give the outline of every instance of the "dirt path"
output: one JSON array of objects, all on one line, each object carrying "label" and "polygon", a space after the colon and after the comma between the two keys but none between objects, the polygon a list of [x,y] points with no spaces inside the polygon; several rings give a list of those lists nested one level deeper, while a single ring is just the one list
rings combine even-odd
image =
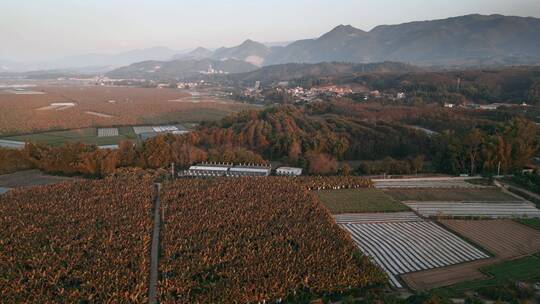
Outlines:
[{"label": "dirt path", "polygon": [[160,249],[159,243],[161,214],[160,213],[160,194],[161,184],[156,183],[156,193],[154,211],[154,223],[152,239],[151,250],[150,278],[149,285],[149,304],[157,304],[157,290],[158,274],[158,270],[159,247]]}]

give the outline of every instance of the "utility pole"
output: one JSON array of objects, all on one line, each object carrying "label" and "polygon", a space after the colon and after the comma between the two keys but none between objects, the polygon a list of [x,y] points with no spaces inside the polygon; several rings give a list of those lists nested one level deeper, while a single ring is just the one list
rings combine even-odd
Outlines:
[{"label": "utility pole", "polygon": [[498,162],[497,176],[500,176],[500,171],[501,161]]}]

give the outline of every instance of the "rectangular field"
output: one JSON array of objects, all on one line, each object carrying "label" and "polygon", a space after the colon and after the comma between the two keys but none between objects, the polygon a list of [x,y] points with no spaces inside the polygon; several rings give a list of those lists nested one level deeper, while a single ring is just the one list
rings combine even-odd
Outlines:
[{"label": "rectangular field", "polygon": [[512,258],[524,255],[536,253],[540,251],[540,231],[534,229],[523,225],[511,220],[441,220],[441,223],[450,229],[481,246],[491,252],[497,257],[504,258]]},{"label": "rectangular field", "polygon": [[374,180],[376,188],[385,189],[415,189],[422,188],[445,189],[457,189],[455,188],[467,189],[482,188],[483,186],[470,183],[466,182],[466,180],[457,178],[413,178],[411,179],[378,179]]},{"label": "rectangular field", "polygon": [[468,189],[397,189],[385,190],[385,193],[390,196],[399,201],[489,201],[493,202],[498,201],[516,201],[518,198],[503,192],[497,188],[493,187],[488,188]]},{"label": "rectangular field", "polygon": [[377,223],[400,222],[410,222],[423,221],[423,219],[419,217],[413,212],[394,212],[390,213],[364,213],[342,214],[338,214],[333,216],[337,224],[358,224]]},{"label": "rectangular field", "polygon": [[497,218],[540,218],[540,210],[536,208],[533,204],[526,202],[484,202],[480,203],[472,202],[445,202],[437,201],[435,202],[403,202],[411,209],[425,217],[474,217]]},{"label": "rectangular field", "polygon": [[396,287],[403,287],[397,277],[403,274],[467,262],[487,258],[489,256],[433,222],[422,221],[418,222],[402,222],[367,224],[346,224],[340,225],[350,233],[353,239],[362,251],[373,258],[376,263],[387,272],[391,283]]},{"label": "rectangular field", "polygon": [[159,285],[160,303],[253,303],[272,302],[278,298],[282,299],[300,289],[315,292],[341,292],[376,282],[383,283],[385,279],[383,273],[371,263],[367,257],[360,254],[354,244],[344,231],[335,225],[328,212],[306,189],[305,180],[281,177],[262,178],[184,179],[166,184],[162,191],[162,208],[166,209],[161,244],[163,249],[160,264],[161,277]]},{"label": "rectangular field", "polygon": [[322,203],[334,214],[347,213],[385,212],[396,212],[409,210],[409,208],[385,194],[384,192],[377,189],[354,189],[332,190],[318,191],[317,194]]}]

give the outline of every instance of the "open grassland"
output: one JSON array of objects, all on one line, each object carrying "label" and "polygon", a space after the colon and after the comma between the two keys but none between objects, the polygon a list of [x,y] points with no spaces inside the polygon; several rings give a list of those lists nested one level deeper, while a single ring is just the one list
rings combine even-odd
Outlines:
[{"label": "open grassland", "polygon": [[143,176],[112,177],[105,180],[69,182],[53,185],[16,189],[0,196],[0,285],[1,303],[146,303],[148,294],[150,235],[152,228],[151,214],[153,191],[152,180]]},{"label": "open grassland", "polygon": [[[333,181],[273,177],[263,178],[216,179],[209,180],[185,179],[166,184],[162,192],[162,207],[166,210],[163,228],[162,255],[160,262],[161,277],[159,287],[160,303],[250,303],[276,300],[301,290],[315,293],[326,292],[340,292],[386,281],[382,272],[357,250],[349,236],[335,225],[329,213],[306,188],[333,184]],[[369,184],[359,179],[362,184]]]},{"label": "open grassland", "polygon": [[409,211],[408,207],[395,200],[380,190],[372,188],[366,188],[364,189],[354,189],[332,190],[318,191],[317,194],[322,203],[334,214],[347,213],[389,212]]},{"label": "open grassland", "polygon": [[504,201],[515,201],[519,199],[503,192],[497,188],[493,188],[472,189],[397,189],[385,190],[385,193],[390,196],[399,201],[485,201],[489,202]]},{"label": "open grassland", "polygon": [[[124,87],[90,86],[49,86],[35,89],[45,93],[38,95],[21,95],[5,93],[0,94],[0,135],[6,135],[25,134],[54,129],[78,129],[96,126],[129,125],[152,123],[193,122],[218,119],[232,112],[253,107],[243,104],[213,99],[209,97],[196,102],[190,102],[187,93],[176,89],[159,89]],[[51,104],[75,104],[69,107],[55,107]]]},{"label": "open grassland", "polygon": [[[481,268],[481,271],[488,275],[490,278],[482,280],[467,281],[437,290],[450,297],[461,296],[467,291],[474,291],[482,293],[482,290],[489,291],[494,298],[497,298],[495,290],[503,288],[507,285],[513,285],[517,282],[528,281],[535,281],[540,279],[540,257],[534,255],[515,260],[507,261]],[[497,289],[492,289],[494,286]]]},{"label": "open grassland", "polygon": [[540,218],[535,218],[533,219],[522,219],[518,220],[518,222],[527,226],[531,227],[535,229],[540,230]]}]

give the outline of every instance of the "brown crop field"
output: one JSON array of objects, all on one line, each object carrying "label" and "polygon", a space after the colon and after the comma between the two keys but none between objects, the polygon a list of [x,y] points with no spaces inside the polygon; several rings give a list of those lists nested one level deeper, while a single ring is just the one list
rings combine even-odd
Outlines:
[{"label": "brown crop field", "polygon": [[[386,281],[382,272],[369,261],[367,257],[361,255],[349,236],[337,226],[329,213],[305,187],[310,185],[333,184],[322,181],[272,177],[263,179],[251,178],[200,180],[186,179],[167,184],[162,191],[162,207],[165,211],[162,246],[163,252],[160,267],[161,277],[159,287],[160,303],[252,303],[277,300],[300,290],[308,290],[315,293],[344,291]],[[365,180],[358,179],[361,183],[368,185]]]},{"label": "brown crop field", "polygon": [[96,181],[67,182],[59,184],[16,189],[0,196],[0,303],[147,303],[149,272],[150,235],[152,228],[151,212],[153,192],[152,179],[143,176],[128,178],[112,178]]},{"label": "brown crop field", "polygon": [[34,90],[43,92],[46,94],[14,94],[4,91],[0,91],[0,135],[7,135],[27,133],[55,129],[71,129],[95,126],[130,125],[150,123],[161,123],[210,120],[215,120],[223,117],[230,113],[244,109],[249,106],[243,104],[209,98],[192,101],[188,94],[180,90],[172,89],[96,86],[55,86],[39,87]]},{"label": "brown crop field", "polygon": [[441,220],[441,223],[450,229],[464,236],[499,257],[506,258],[516,257],[533,253],[540,252],[540,231],[531,228],[511,220],[479,220],[475,221],[469,220]]}]

